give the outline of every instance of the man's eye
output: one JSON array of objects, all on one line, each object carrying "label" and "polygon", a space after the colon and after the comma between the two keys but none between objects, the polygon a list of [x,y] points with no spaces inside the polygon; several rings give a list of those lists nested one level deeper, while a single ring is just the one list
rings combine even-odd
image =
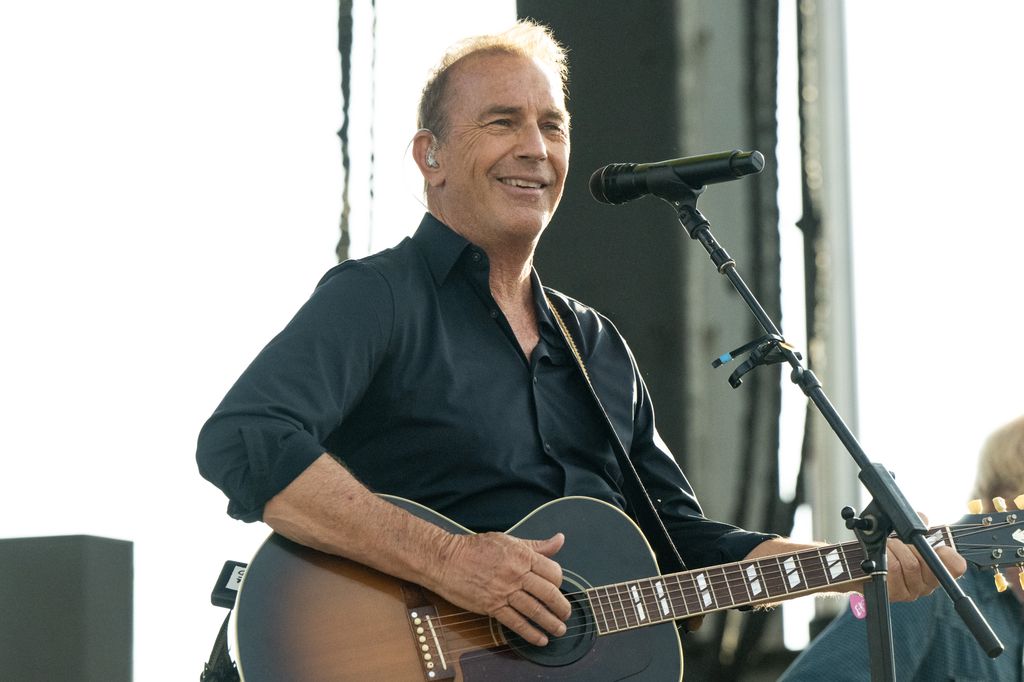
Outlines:
[{"label": "man's eye", "polygon": [[490,125],[494,125],[504,127],[508,127],[512,125],[512,122],[508,119],[498,119],[490,122]]}]

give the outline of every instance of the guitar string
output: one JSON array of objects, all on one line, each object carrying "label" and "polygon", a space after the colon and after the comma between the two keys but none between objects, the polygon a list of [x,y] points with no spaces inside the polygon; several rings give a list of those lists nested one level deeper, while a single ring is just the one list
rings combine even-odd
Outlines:
[{"label": "guitar string", "polygon": [[[705,571],[693,571],[662,576],[655,576],[592,588],[591,590],[603,589],[607,593],[614,589],[619,596],[614,600],[610,600],[606,597],[601,600],[605,603],[616,602],[623,607],[616,614],[626,610],[632,610],[632,601],[627,593],[624,597],[619,591],[635,583],[641,585],[641,589],[654,590],[654,586],[640,584],[653,581],[675,579],[677,584],[675,589],[691,595],[698,594],[698,588],[682,584],[679,579],[704,574],[711,583],[721,584],[721,577],[711,573],[724,573],[729,588],[747,582],[742,565],[751,565],[756,562],[751,560],[715,567]],[[800,565],[802,572],[817,578],[823,575],[825,569],[821,567],[821,552],[825,547],[804,549],[792,556]],[[783,570],[770,563],[771,556],[756,560],[761,563],[761,573],[770,578],[780,577]],[[853,560],[860,559],[860,547],[855,543],[849,543],[850,549],[857,553]],[[566,597],[579,597],[583,592],[566,593]],[[841,582],[848,582],[858,580],[851,577]],[[831,549],[842,549],[844,545],[836,545]],[[834,579],[815,587],[834,583]],[[461,616],[462,613],[452,614],[449,618]],[[665,584],[666,588],[671,591],[673,586]],[[755,599],[748,599],[743,602],[759,601]],[[814,570],[808,570],[807,561]],[[746,591],[737,589],[738,594]],[[786,559],[788,555],[778,555]],[[741,603],[732,598],[733,603]],[[767,598],[775,598],[771,595]]]},{"label": "guitar string", "polygon": [[[743,574],[742,564],[752,565],[753,561],[748,562],[737,562],[713,568],[708,571],[696,571],[673,575],[651,577],[591,589],[604,589],[607,593],[614,588],[618,598],[609,602],[606,596],[601,602],[613,608],[612,613],[616,616],[633,611],[632,601],[627,594],[623,597],[619,591],[634,583],[640,586],[642,593],[645,589],[652,595],[644,595],[646,601],[656,600],[653,594],[655,588],[653,584],[644,585],[651,581],[674,579],[677,583],[676,590],[685,597],[698,594],[698,589],[681,583],[680,579],[702,573],[706,575],[711,587],[723,585],[722,576],[709,574],[713,573],[723,573],[725,579],[724,583],[731,592],[733,587],[741,584],[745,585],[747,581]],[[825,570],[821,565],[821,548],[811,548],[794,554],[792,558],[797,562],[796,566],[806,575],[813,576],[816,580],[824,575]],[[784,571],[768,562],[760,565],[762,575],[767,579],[779,579]],[[854,561],[860,558],[860,546],[852,542],[850,548],[855,554]],[[760,601],[752,598],[745,599],[741,602],[731,596],[731,605]],[[462,612],[446,617],[448,621],[471,612]],[[826,582],[814,586],[823,587],[836,582],[835,578],[831,580],[826,579]],[[974,532],[983,533],[995,526],[983,526]],[[785,591],[777,596],[783,596],[793,591],[783,586]],[[669,593],[674,591],[671,585],[663,582]],[[567,597],[577,597],[584,593],[568,593]],[[859,578],[847,577],[842,582],[855,581]],[[776,595],[766,594],[766,599],[777,598]],[[743,590],[734,590],[741,595],[746,591],[745,586]],[[763,562],[772,558],[766,557],[757,561]],[[966,533],[961,532],[959,537],[963,537]],[[843,545],[838,545],[834,548],[843,548]],[[964,543],[960,542],[961,546],[968,547]],[[809,566],[814,570],[808,570]],[[628,622],[629,618],[623,618]]]},{"label": "guitar string", "polygon": [[[449,649],[446,653],[450,656],[465,654],[460,656],[460,660],[470,660],[483,656],[492,655],[508,651],[515,651],[515,647],[507,644],[496,644],[490,647],[482,649],[476,646],[472,646],[462,649]],[[677,619],[675,618],[667,618],[647,623],[642,623],[624,628],[620,628],[610,632],[602,633],[598,630],[596,634],[610,634],[642,626],[659,624]],[[586,628],[585,632],[562,635],[562,639],[568,637],[587,636],[595,631],[593,625],[586,624],[575,629]],[[704,612],[709,612],[729,608],[729,606],[718,606]],[[849,584],[852,580],[842,580],[842,584]],[[482,616],[481,619],[490,620]],[[471,651],[475,653],[466,653]],[[778,595],[782,597],[786,595]]]},{"label": "guitar string", "polygon": [[[685,618],[687,614],[680,615],[676,609],[671,616],[660,615],[648,622],[641,621],[635,612],[632,600],[620,597],[613,600],[599,600],[606,608],[599,608],[602,613],[602,619],[595,618],[595,624],[587,623],[576,627],[589,630],[596,627],[605,634],[657,623]],[[784,598],[794,591],[783,584],[781,573],[776,570],[762,572],[766,581],[775,583],[775,588],[765,592],[768,600]],[[635,581],[642,595],[642,600],[648,611],[655,612],[650,610],[651,604],[657,602],[654,586],[646,579]],[[742,603],[749,603],[754,600],[745,599],[738,601],[731,598],[729,602],[723,604],[721,599],[717,598],[711,602],[713,606],[702,608],[698,606],[698,614],[733,607]],[[866,577],[853,578],[849,575],[845,578],[827,580],[811,587],[801,586],[796,592],[801,593],[836,583],[847,584],[866,579]],[[670,598],[676,601],[678,597],[692,602],[695,593],[683,588],[678,595],[670,595],[673,590],[669,587]],[[490,619],[484,615],[463,623],[478,620],[490,629]],[[713,587],[721,589],[721,578],[712,578]],[[820,564],[815,557],[805,557],[816,565]],[[574,636],[570,627],[565,636]],[[609,611],[613,614],[610,620],[607,615]],[[621,626],[620,620],[625,622],[626,626]],[[603,627],[598,620],[605,621]],[[688,613],[694,613],[686,607]],[[610,621],[613,628],[608,628]],[[617,595],[623,594],[616,590]],[[805,569],[805,574],[811,573]]]},{"label": "guitar string", "polygon": [[[452,649],[447,652],[449,656],[461,654],[471,651],[474,652],[461,656],[461,660],[471,660],[482,656],[491,655],[511,650],[514,651],[515,647],[506,644],[504,645],[498,645],[482,650],[477,647],[470,647],[462,650],[456,649]],[[583,625],[587,628],[587,632],[563,635],[563,639],[567,636],[583,636],[591,634],[594,630],[594,626],[590,625]],[[648,624],[652,625],[676,619],[663,619],[665,620],[653,621]],[[720,610],[729,606],[719,606],[710,610]],[[848,584],[852,580],[847,579],[840,581],[844,584]],[[629,627],[624,629],[633,629],[633,627]],[[781,594],[778,596],[785,596],[785,594]]]},{"label": "guitar string", "polygon": [[[593,612],[594,608],[591,594],[603,589],[607,595],[603,599],[598,595],[598,604],[604,606],[601,611],[606,633],[615,632],[642,626],[686,618],[690,614],[697,615],[762,600],[751,599],[741,565],[755,563],[750,561],[714,567],[709,571],[696,571],[640,579],[568,594],[575,597],[586,596]],[[673,607],[671,616],[659,615],[657,621],[641,622],[628,590],[631,585],[637,587],[640,594],[640,601],[646,612],[650,612],[651,604],[658,605],[655,582],[663,582],[666,595],[672,601],[682,601],[686,614],[679,614]],[[809,574],[816,581],[824,576],[821,551],[826,547],[804,549],[792,555],[778,555],[784,558],[791,558],[804,576],[805,585]],[[703,572],[707,577],[708,590],[713,598],[714,608],[701,608],[697,600],[697,612],[690,611],[687,603],[697,598],[698,589],[685,586],[680,580]],[[768,561],[767,567],[761,565],[764,582],[775,581],[784,589],[776,595],[766,591],[765,601],[785,597],[795,591],[785,586],[782,568]],[[469,612],[462,612],[437,619],[442,627],[451,627],[479,621],[490,631],[492,618]],[[862,580],[867,577],[853,578],[847,569],[847,577],[838,580],[834,578],[810,587],[802,586],[796,592],[808,591],[838,583],[845,584]],[[985,526],[960,526],[964,528],[975,527],[975,531],[955,533],[954,539],[997,529],[1001,523]],[[721,600],[714,590],[724,585],[729,592],[729,604],[720,605]],[[747,596],[740,600],[736,600],[732,587],[743,583],[743,590],[736,589],[736,593]],[[859,559],[861,548],[855,543],[848,548],[855,552],[854,560]],[[677,585],[675,590],[664,581],[675,578]],[[610,600],[606,597],[614,587],[616,598]],[[464,615],[472,616],[459,622],[453,620]],[[845,549],[844,545],[835,545],[827,549]],[[576,628],[595,628],[586,623]],[[614,630],[608,628],[609,620],[613,621]],[[762,562],[774,557],[765,557],[755,561]],[[619,626],[619,619],[626,623],[625,627]],[[956,527],[949,525],[950,532],[954,533]],[[710,575],[711,571],[723,574],[719,576]],[[814,566],[813,571],[800,564]],[[622,596],[622,588],[627,589],[626,596]],[[609,610],[613,616],[610,620],[606,614]],[[959,546],[968,547],[965,543],[959,542]],[[567,632],[563,637],[572,635]]]}]

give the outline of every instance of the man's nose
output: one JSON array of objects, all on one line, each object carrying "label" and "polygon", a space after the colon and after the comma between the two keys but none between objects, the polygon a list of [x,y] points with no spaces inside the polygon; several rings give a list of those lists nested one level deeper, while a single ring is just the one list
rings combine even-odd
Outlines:
[{"label": "man's nose", "polygon": [[532,123],[522,126],[518,132],[517,142],[516,155],[523,158],[528,158],[542,160],[546,159],[548,154],[547,145],[547,141],[538,123]]}]

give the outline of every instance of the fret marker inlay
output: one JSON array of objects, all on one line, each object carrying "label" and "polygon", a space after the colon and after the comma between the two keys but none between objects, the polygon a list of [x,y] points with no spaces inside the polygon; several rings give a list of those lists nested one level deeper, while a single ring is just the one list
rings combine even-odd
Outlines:
[{"label": "fret marker inlay", "polygon": [[663,616],[668,617],[671,615],[671,610],[670,605],[666,597],[662,582],[658,580],[655,584],[656,592]]},{"label": "fret marker inlay", "polygon": [[633,599],[634,605],[637,615],[639,621],[642,622],[646,619],[646,613],[637,587],[634,585],[629,588]]},{"label": "fret marker inlay", "polygon": [[801,579],[799,573],[794,557],[789,557],[782,563],[785,570],[790,588],[796,587],[801,583]]},{"label": "fret marker inlay", "polygon": [[761,583],[757,576],[757,572],[754,565],[752,564],[747,566],[746,571],[751,592],[754,597],[760,594],[762,590]]},{"label": "fret marker inlay", "polygon": [[704,574],[701,573],[694,576],[705,607],[710,607],[713,602],[709,587]]},{"label": "fret marker inlay", "polygon": [[845,571],[839,556],[838,550],[834,549],[826,555],[826,561],[829,567],[829,572],[833,580],[844,573]]}]

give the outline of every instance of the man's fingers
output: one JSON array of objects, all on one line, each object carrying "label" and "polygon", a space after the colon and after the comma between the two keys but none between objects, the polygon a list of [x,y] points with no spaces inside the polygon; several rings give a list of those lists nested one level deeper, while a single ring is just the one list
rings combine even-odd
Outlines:
[{"label": "man's fingers", "polygon": [[509,606],[552,635],[559,636],[565,633],[566,626],[562,620],[556,616],[543,604],[524,590],[520,590],[509,596]]},{"label": "man's fingers", "polygon": [[557,533],[551,537],[543,540],[531,540],[527,541],[533,550],[547,557],[552,557],[561,549],[565,541],[565,536],[561,533]]},{"label": "man's fingers", "polygon": [[548,643],[548,639],[546,635],[535,627],[521,614],[511,606],[503,606],[494,613],[493,617],[509,629],[531,644],[538,646],[544,646]]},{"label": "man's fingers", "polygon": [[[541,576],[531,573],[524,578],[523,585],[524,590],[532,595],[560,620],[565,620],[570,616],[571,606],[568,601],[556,586]],[[554,632],[543,623],[538,623],[554,634],[560,634]]]},{"label": "man's fingers", "polygon": [[906,544],[896,541],[888,542],[890,592],[892,601],[907,601],[932,591],[926,585],[922,569],[927,570],[922,566],[918,557]]},{"label": "man's fingers", "polygon": [[936,548],[936,552],[951,574],[953,578],[958,578],[963,575],[967,568],[966,559],[949,547],[944,546]]}]

